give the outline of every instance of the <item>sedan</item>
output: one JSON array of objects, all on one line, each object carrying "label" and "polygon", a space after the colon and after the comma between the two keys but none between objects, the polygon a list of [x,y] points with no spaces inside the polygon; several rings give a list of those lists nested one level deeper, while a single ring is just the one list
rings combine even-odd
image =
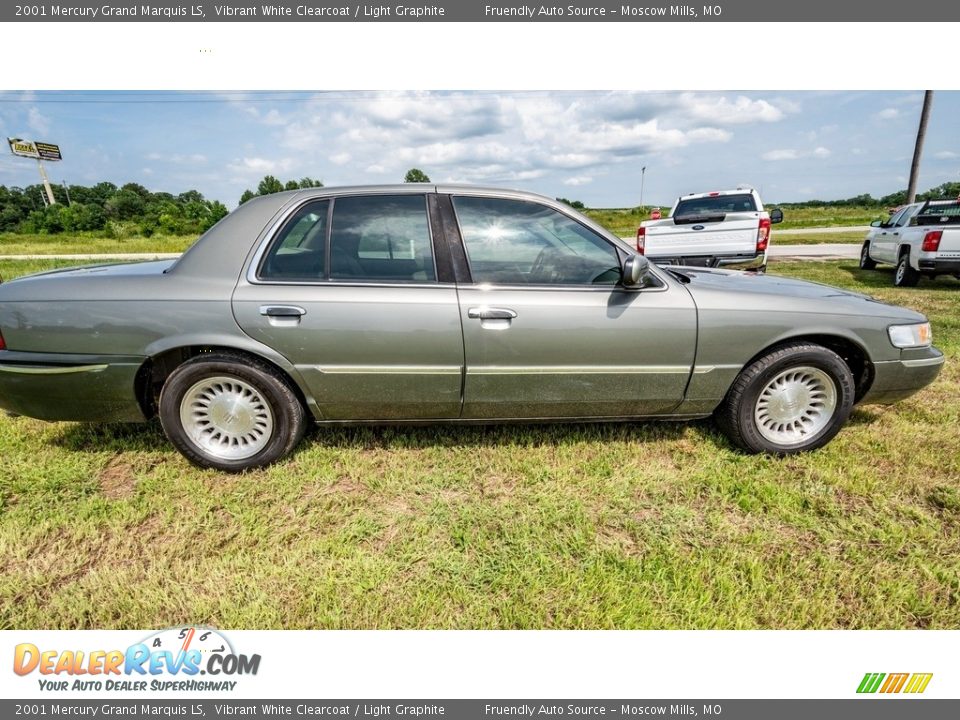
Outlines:
[{"label": "sedan", "polygon": [[932,344],[928,319],[914,311],[877,302],[867,296],[808,282],[705,268],[657,267],[609,232],[562,203],[530,193],[472,187],[414,185],[313,189],[274,194],[249,201],[219,222],[177,260],[57,270],[0,284],[0,409],[49,421],[140,422],[157,415],[170,442],[194,464],[231,472],[261,467],[281,459],[297,445],[309,423],[494,423],[512,421],[679,420],[712,416],[732,442],[747,452],[788,454],[820,448],[838,432],[856,403],[891,403],[914,393],[935,379],[945,358]]}]

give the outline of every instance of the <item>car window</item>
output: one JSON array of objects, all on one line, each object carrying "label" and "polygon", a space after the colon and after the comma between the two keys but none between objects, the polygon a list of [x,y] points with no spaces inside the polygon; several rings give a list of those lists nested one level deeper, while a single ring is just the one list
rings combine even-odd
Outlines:
[{"label": "car window", "polygon": [[735,212],[756,211],[757,207],[753,194],[747,193],[743,194],[734,194],[711,196],[680,200],[673,214],[674,217],[704,215],[721,212]]},{"label": "car window", "polygon": [[575,285],[615,285],[621,278],[619,257],[616,251],[606,240],[562,213],[540,204],[516,200],[462,196],[453,198],[474,282],[500,284]]},{"label": "car window", "polygon": [[330,278],[338,279],[378,280],[396,282],[434,282],[436,277],[426,205],[425,195],[375,195],[337,198],[334,204],[330,244]]},{"label": "car window", "polygon": [[329,204],[329,200],[323,200],[308,203],[298,210],[286,223],[272,244],[261,266],[259,277],[265,279],[302,280],[316,280],[325,278],[325,260],[326,232]]}]

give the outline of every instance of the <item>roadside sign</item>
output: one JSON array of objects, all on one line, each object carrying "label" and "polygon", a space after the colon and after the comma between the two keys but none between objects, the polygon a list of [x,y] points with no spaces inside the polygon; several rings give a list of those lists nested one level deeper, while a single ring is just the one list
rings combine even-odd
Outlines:
[{"label": "roadside sign", "polygon": [[36,147],[35,143],[14,138],[8,138],[8,142],[10,146],[11,152],[15,155],[32,158],[39,159],[39,153]]},{"label": "roadside sign", "polygon": [[41,142],[36,142],[34,143],[40,159],[52,161],[58,161],[63,160],[59,146],[54,144]]},{"label": "roadside sign", "polygon": [[49,143],[28,141],[17,138],[8,138],[8,142],[11,152],[15,155],[42,160],[54,161],[58,161],[62,160],[62,156],[59,146],[54,144]]}]

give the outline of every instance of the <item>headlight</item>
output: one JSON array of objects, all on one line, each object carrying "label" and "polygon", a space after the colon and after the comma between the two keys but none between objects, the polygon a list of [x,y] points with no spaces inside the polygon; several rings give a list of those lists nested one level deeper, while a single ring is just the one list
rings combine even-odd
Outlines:
[{"label": "headlight", "polygon": [[888,327],[888,333],[890,341],[895,347],[902,348],[908,348],[929,346],[932,341],[932,333],[929,321],[924,323],[905,325],[894,325]]}]

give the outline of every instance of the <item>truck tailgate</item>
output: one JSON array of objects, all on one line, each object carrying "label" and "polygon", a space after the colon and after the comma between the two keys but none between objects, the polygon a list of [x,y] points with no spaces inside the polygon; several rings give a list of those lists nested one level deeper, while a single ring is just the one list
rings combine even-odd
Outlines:
[{"label": "truck tailgate", "polygon": [[755,253],[759,223],[759,213],[729,213],[722,221],[711,218],[700,220],[680,218],[678,223],[673,219],[664,220],[646,225],[645,255],[653,257],[694,256],[701,255],[743,255]]}]

